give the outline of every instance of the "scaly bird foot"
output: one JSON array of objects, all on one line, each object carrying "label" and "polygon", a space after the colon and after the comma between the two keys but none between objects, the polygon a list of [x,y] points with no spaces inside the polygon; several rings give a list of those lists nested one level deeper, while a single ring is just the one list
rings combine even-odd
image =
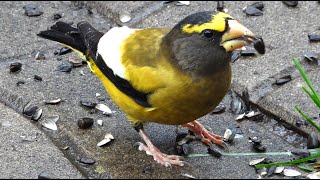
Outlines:
[{"label": "scaly bird foot", "polygon": [[140,152],[141,151],[145,151],[148,155],[152,155],[155,161],[167,167],[171,167],[171,165],[173,165],[184,166],[184,162],[180,160],[183,158],[181,156],[173,155],[168,155],[163,153],[156,147],[155,147],[146,134],[143,129],[140,129],[139,132],[140,135],[144,140],[147,145],[142,144],[144,143],[138,142]]},{"label": "scaly bird foot", "polygon": [[192,122],[185,124],[181,125],[184,127],[186,127],[188,128],[194,133],[200,137],[202,142],[209,146],[213,143],[214,143],[220,146],[228,149],[227,145],[226,144],[223,140],[223,137],[220,136],[208,131],[207,129],[203,127],[200,123],[196,121],[192,121]]},{"label": "scaly bird foot", "polygon": [[173,165],[184,166],[184,162],[179,159],[183,158],[181,156],[173,155],[168,155],[161,152],[158,148],[154,147],[150,148],[143,144],[144,143],[138,142],[139,148],[137,148],[141,151],[145,151],[147,153],[145,154],[152,155],[154,159],[154,160],[160,164],[164,165],[166,167],[171,167],[171,165]]}]

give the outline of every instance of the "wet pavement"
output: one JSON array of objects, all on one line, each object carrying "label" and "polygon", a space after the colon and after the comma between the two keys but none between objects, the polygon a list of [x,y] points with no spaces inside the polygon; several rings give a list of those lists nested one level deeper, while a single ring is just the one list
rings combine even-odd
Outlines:
[{"label": "wet pavement", "polygon": [[[62,15],[61,21],[71,22],[75,25],[81,21],[85,20],[104,33],[112,26],[119,24],[118,15],[124,13],[131,13],[132,19],[126,25],[136,28],[153,27],[171,27],[182,18],[194,12],[216,8],[216,2],[193,2],[188,6],[177,6],[176,2],[165,4],[158,2],[137,2],[129,1],[121,3],[99,2],[82,3],[78,2],[8,2],[2,2],[2,9],[0,13],[0,35],[2,43],[0,45],[0,77],[1,112],[7,114],[1,118],[0,132],[7,135],[0,137],[1,146],[0,159],[4,167],[8,168],[0,176],[4,178],[34,177],[44,170],[52,177],[76,178],[80,177],[91,178],[187,178],[186,174],[199,178],[259,178],[256,170],[248,164],[250,160],[266,156],[234,156],[186,158],[187,166],[166,168],[153,161],[152,157],[138,150],[134,143],[143,141],[126,120],[125,116],[109,98],[102,85],[86,65],[74,68],[69,72],[59,72],[57,67],[72,58],[79,58],[74,52],[59,56],[54,53],[63,47],[56,43],[37,37],[36,33],[49,27],[56,21],[53,17],[57,12]],[[280,2],[265,2],[264,16],[248,17],[242,12],[242,8],[253,2],[245,2],[224,2],[230,14],[255,33],[262,36],[267,46],[267,51],[264,56],[242,57],[232,65],[233,71],[232,89],[241,94],[246,88],[250,94],[251,107],[263,110],[272,116],[265,116],[260,120],[247,119],[236,121],[235,118],[239,115],[232,113],[230,105],[232,99],[229,92],[222,103],[227,111],[216,115],[208,114],[199,120],[214,132],[222,135],[226,128],[239,128],[241,132],[229,147],[229,153],[254,152],[248,138],[258,137],[267,148],[267,152],[285,152],[289,150],[305,148],[307,139],[303,136],[315,130],[309,124],[298,127],[295,123],[297,119],[302,119],[292,108],[297,104],[311,116],[318,116],[318,111],[300,88],[303,82],[290,58],[295,55],[300,60],[318,89],[318,66],[306,63],[302,57],[304,51],[319,51],[320,43],[308,43],[307,33],[320,33],[317,23],[320,16],[320,4],[316,2],[299,2],[298,8],[289,8]],[[176,134],[188,132],[185,128],[158,124],[147,124],[146,130],[156,146],[166,153],[174,155]],[[43,114],[38,122],[22,115],[23,107],[29,102],[43,109]],[[81,106],[80,100],[106,104],[114,112],[108,116]],[[23,6],[30,3],[38,5],[43,14],[36,17],[29,17],[24,14]],[[54,115],[60,115],[57,123],[58,131],[51,131],[40,124]],[[41,135],[41,139],[26,146],[22,139],[24,135],[23,130],[29,133],[36,132]],[[88,129],[80,129],[77,124],[78,120],[84,117],[94,118],[94,125]],[[198,140],[190,143],[194,153],[207,153],[207,147]],[[272,85],[276,79],[291,74],[294,80],[281,86]],[[101,147],[96,146],[108,132],[115,138],[111,143]],[[14,62],[22,62],[22,70],[16,73],[10,73],[9,65]],[[24,148],[38,150],[37,158],[30,159],[22,157],[30,156]],[[269,156],[274,161],[293,160],[291,156]],[[90,165],[79,162],[82,157],[94,159],[95,163]],[[53,105],[46,104],[44,101],[61,98],[63,102]],[[9,140],[22,149],[19,155],[13,150]],[[38,52],[45,54],[45,60],[34,60]],[[37,167],[23,166],[24,162],[38,165]],[[266,178],[282,178],[284,175],[274,175]],[[56,161],[55,157],[63,159],[60,163],[49,163]],[[89,13],[84,5],[90,6],[93,13]],[[42,81],[34,80],[35,75],[42,77]],[[17,168],[21,171],[18,175],[12,175]],[[97,120],[103,120],[103,126],[97,125]],[[74,172],[65,177],[64,171]],[[13,130],[8,131],[7,122]],[[47,154],[48,150],[57,154]],[[300,170],[304,176],[308,173]],[[49,150],[41,149],[50,146]],[[303,131],[299,135],[297,129]],[[24,82],[17,86],[18,81]],[[13,121],[17,118],[22,122]],[[217,148],[222,152],[228,151]]]}]

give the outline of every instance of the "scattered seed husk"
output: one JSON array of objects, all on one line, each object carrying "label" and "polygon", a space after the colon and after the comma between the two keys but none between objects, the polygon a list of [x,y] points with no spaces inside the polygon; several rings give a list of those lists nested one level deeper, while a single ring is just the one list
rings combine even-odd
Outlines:
[{"label": "scattered seed husk", "polygon": [[35,56],[34,60],[45,60],[46,58],[44,54],[42,52],[38,52]]},{"label": "scattered seed husk", "polygon": [[53,121],[55,120],[51,118],[47,118],[41,122],[41,125],[51,130],[57,131],[56,130],[58,129],[55,121]]},{"label": "scattered seed husk", "polygon": [[310,42],[319,42],[320,40],[320,34],[309,34],[308,37]]},{"label": "scattered seed husk", "polygon": [[72,49],[71,49],[67,47],[62,47],[59,51],[58,55],[62,55],[72,52]]},{"label": "scattered seed husk", "polygon": [[83,106],[87,107],[88,108],[95,108],[95,107],[97,104],[93,102],[88,101],[80,100],[80,104]]},{"label": "scattered seed husk", "polygon": [[244,8],[244,13],[245,13],[250,16],[262,16],[263,14],[263,12],[257,8],[251,5],[248,6]]},{"label": "scattered seed husk", "polygon": [[38,75],[34,75],[34,80],[38,81],[42,81],[42,77]]},{"label": "scattered seed husk", "polygon": [[99,120],[101,119],[97,120],[97,124],[101,126],[103,126],[103,120]]},{"label": "scattered seed husk", "polygon": [[54,21],[55,20],[59,20],[58,19],[62,18],[62,15],[58,13],[55,13],[53,16]]},{"label": "scattered seed husk", "polygon": [[263,40],[261,36],[258,36],[253,40],[254,48],[259,54],[265,54],[265,45]]},{"label": "scattered seed husk", "polygon": [[85,76],[84,72],[82,71],[84,70],[81,70],[79,71],[80,75]]},{"label": "scattered seed husk", "polygon": [[226,129],[224,133],[224,134],[223,138],[227,141],[233,133],[231,129]]},{"label": "scattered seed husk", "polygon": [[259,175],[262,176],[266,176],[267,174],[267,168],[265,167],[260,169],[259,170]]},{"label": "scattered seed husk", "polygon": [[320,147],[320,144],[319,139],[317,133],[313,132],[312,132],[308,135],[307,142],[307,148],[310,149],[314,149]]},{"label": "scattered seed husk", "polygon": [[16,86],[21,86],[19,85],[25,84],[25,81],[21,80],[19,80],[16,84]]},{"label": "scattered seed husk", "polygon": [[245,104],[241,98],[233,91],[231,91],[231,95],[232,99],[230,103],[230,107],[231,111],[235,114],[241,114],[245,112],[246,112],[247,108]]},{"label": "scattered seed husk", "polygon": [[277,85],[282,85],[292,80],[292,76],[291,75],[288,75],[278,78],[274,84]]},{"label": "scattered seed husk", "polygon": [[283,3],[289,7],[296,7],[298,5],[298,1],[282,1]]},{"label": "scattered seed husk", "polygon": [[244,118],[246,114],[244,113],[239,115],[234,119],[236,120],[240,120]]},{"label": "scattered seed husk", "polygon": [[254,56],[256,51],[256,50],[249,48],[244,49],[246,50],[241,50],[240,53],[241,56]]},{"label": "scattered seed husk", "polygon": [[59,119],[60,118],[59,115],[54,115],[46,118],[49,119],[54,122],[56,123]]},{"label": "scattered seed husk", "polygon": [[265,146],[261,144],[261,140],[256,137],[252,138],[249,137],[249,139],[252,143],[252,146],[255,151],[260,152],[264,152],[266,151],[266,147]]},{"label": "scattered seed husk", "polygon": [[57,99],[56,99],[45,101],[45,104],[56,105],[54,104],[59,104],[62,100],[59,98]]},{"label": "scattered seed husk", "polygon": [[36,111],[38,108],[38,106],[30,104],[29,102],[24,108],[23,111],[23,115],[27,117],[31,117]]},{"label": "scattered seed husk", "polygon": [[179,155],[186,155],[186,156],[192,153],[193,151],[192,147],[188,144],[184,143],[186,144],[178,145],[176,145],[175,150],[178,156]]},{"label": "scattered seed husk", "polygon": [[55,179],[49,176],[47,171],[43,171],[38,175],[38,179]]},{"label": "scattered seed husk", "polygon": [[37,109],[33,115],[31,116],[31,120],[37,121],[41,118],[43,110],[41,110],[43,109],[39,107],[38,109],[37,107]]},{"label": "scattered seed husk", "polygon": [[15,73],[13,72],[19,72],[21,70],[22,64],[18,62],[13,62],[15,63],[12,63],[9,65],[10,71],[11,72]]},{"label": "scattered seed husk", "polygon": [[318,64],[318,60],[319,56],[317,53],[311,52],[304,52],[304,56],[306,60],[307,59],[309,62],[313,62],[317,64]]},{"label": "scattered seed husk", "polygon": [[103,114],[107,115],[111,115],[112,113],[111,109],[107,106],[103,104],[97,104],[95,107],[96,109],[102,111],[103,113]]},{"label": "scattered seed husk", "polygon": [[302,175],[303,174],[298,171],[291,169],[284,169],[283,171],[284,175],[290,177],[294,177]]},{"label": "scattered seed husk", "polygon": [[272,166],[267,168],[267,172],[266,176],[268,177],[272,175],[272,173],[273,175],[276,169],[276,166]]},{"label": "scattered seed husk", "polygon": [[80,67],[84,64],[82,59],[81,58],[71,57],[70,56],[69,61],[73,66],[74,67]]},{"label": "scattered seed husk", "polygon": [[184,177],[191,179],[197,179],[195,177],[189,174],[184,173],[180,174]]},{"label": "scattered seed husk", "polygon": [[25,10],[24,14],[29,17],[33,17],[42,15],[43,13],[39,8],[37,5],[33,4],[28,4],[24,6],[23,7],[24,11]]},{"label": "scattered seed husk", "polygon": [[262,11],[264,9],[264,5],[263,2],[256,2],[250,5]]},{"label": "scattered seed husk", "polygon": [[222,12],[224,9],[224,1],[217,1],[217,11],[218,11]]},{"label": "scattered seed husk", "polygon": [[221,152],[220,152],[216,149],[212,147],[210,147],[206,150],[208,150],[208,153],[218,158],[220,158],[222,156]]},{"label": "scattered seed husk", "polygon": [[261,163],[265,161],[266,158],[261,158],[259,159],[255,159],[250,161],[249,164],[249,165],[253,166]]},{"label": "scattered seed husk", "polygon": [[226,106],[222,104],[218,105],[211,113],[212,114],[219,114],[225,112],[226,108]]},{"label": "scattered seed husk", "polygon": [[65,146],[61,149],[66,150],[67,150],[71,147],[68,146]]},{"label": "scattered seed husk", "polygon": [[313,173],[309,174],[306,176],[310,179],[320,179],[320,172],[315,172]]},{"label": "scattered seed husk", "polygon": [[79,119],[77,123],[79,128],[83,129],[87,129],[91,127],[94,123],[94,120],[91,118],[86,117]]},{"label": "scattered seed husk", "polygon": [[181,6],[186,5],[186,6],[190,5],[190,1],[177,1],[179,2],[175,5]]},{"label": "scattered seed husk", "polygon": [[123,23],[129,22],[131,20],[131,16],[129,14],[125,13],[124,14],[120,14],[119,17],[120,21]]},{"label": "scattered seed husk", "polygon": [[79,160],[80,163],[91,165],[95,164],[96,161],[94,159],[87,157],[81,157]]},{"label": "scattered seed husk", "polygon": [[176,139],[176,143],[177,145],[181,145],[187,143],[189,143],[197,139],[197,137],[193,134],[185,133],[181,133],[177,135]]},{"label": "scattered seed husk", "polygon": [[229,62],[233,63],[237,61],[235,60],[239,60],[238,59],[241,55],[240,51],[238,50],[236,50],[232,52],[231,61]]},{"label": "scattered seed husk", "polygon": [[274,172],[275,174],[279,174],[282,173],[285,167],[281,166],[280,166],[276,167],[276,168]]},{"label": "scattered seed husk", "polygon": [[112,134],[106,134],[103,140],[98,143],[97,146],[101,147],[102,146],[108,143],[112,140],[114,139],[114,138]]},{"label": "scattered seed husk", "polygon": [[73,66],[70,62],[65,62],[63,63],[58,66],[56,70],[62,72],[70,72],[72,70]]}]

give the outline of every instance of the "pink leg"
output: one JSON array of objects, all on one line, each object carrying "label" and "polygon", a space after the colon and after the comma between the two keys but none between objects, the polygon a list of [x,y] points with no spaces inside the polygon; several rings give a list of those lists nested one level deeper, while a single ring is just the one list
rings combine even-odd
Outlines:
[{"label": "pink leg", "polygon": [[212,142],[216,144],[222,146],[220,147],[224,147],[226,146],[224,142],[223,141],[223,137],[220,136],[210,132],[205,128],[200,123],[195,120],[189,123],[181,125],[184,127],[190,128],[189,129],[201,138],[202,142],[206,144],[206,145],[210,145],[211,143]]},{"label": "pink leg", "polygon": [[146,145],[139,143],[139,150],[142,151],[146,151],[147,154],[153,156],[154,160],[163,165],[167,167],[173,165],[177,165],[182,166],[184,165],[183,161],[180,160],[181,156],[172,155],[168,155],[163,153],[156,147],[153,144],[148,137],[143,129],[140,129],[139,132],[140,135],[143,139],[145,141]]}]

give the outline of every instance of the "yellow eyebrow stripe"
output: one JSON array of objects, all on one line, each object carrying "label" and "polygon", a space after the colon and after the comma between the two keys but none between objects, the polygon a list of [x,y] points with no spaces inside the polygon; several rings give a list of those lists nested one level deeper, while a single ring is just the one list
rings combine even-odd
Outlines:
[{"label": "yellow eyebrow stripe", "polygon": [[225,13],[221,12],[220,12],[217,14],[212,16],[212,20],[209,22],[202,24],[194,24],[196,25],[187,24],[182,27],[182,31],[188,33],[199,33],[206,29],[209,29],[214,30],[219,32],[223,32],[224,31],[226,27],[226,23],[225,19],[228,18],[234,19],[233,18],[233,17]]}]

